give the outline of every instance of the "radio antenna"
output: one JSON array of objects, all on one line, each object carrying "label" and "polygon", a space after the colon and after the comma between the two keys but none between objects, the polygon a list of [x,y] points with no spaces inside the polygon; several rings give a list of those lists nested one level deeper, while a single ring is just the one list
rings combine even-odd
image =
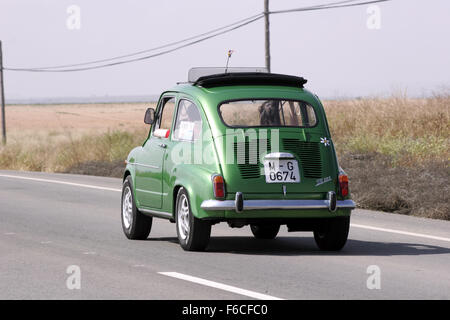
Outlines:
[{"label": "radio antenna", "polygon": [[234,50],[230,50],[232,49],[228,50],[227,59],[225,70],[225,73],[227,73],[229,61],[231,57],[233,52],[234,52]]}]

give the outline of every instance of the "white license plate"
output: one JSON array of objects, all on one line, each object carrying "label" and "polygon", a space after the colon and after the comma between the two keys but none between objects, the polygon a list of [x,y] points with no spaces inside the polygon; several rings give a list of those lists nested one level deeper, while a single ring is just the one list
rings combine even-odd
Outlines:
[{"label": "white license plate", "polygon": [[264,167],[266,179],[266,183],[300,183],[300,177],[299,173],[298,164],[296,160],[292,159],[286,160],[264,160]]}]

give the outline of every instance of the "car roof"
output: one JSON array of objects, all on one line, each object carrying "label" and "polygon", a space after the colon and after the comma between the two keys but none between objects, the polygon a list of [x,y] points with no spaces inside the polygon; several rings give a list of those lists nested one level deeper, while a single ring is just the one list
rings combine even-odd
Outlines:
[{"label": "car roof", "polygon": [[[226,128],[219,116],[218,107],[221,103],[234,100],[265,99],[296,100],[305,101],[314,107],[320,118],[323,116],[323,108],[320,101],[316,95],[305,89],[301,84],[303,78],[290,76],[280,77],[277,75],[269,79],[262,80],[253,84],[246,79],[245,82],[238,81],[234,83],[231,82],[232,77],[228,78],[229,83],[225,84],[217,82],[212,85],[202,86],[198,81],[191,83],[181,83],[164,93],[170,94],[177,93],[181,99],[185,97],[199,104],[204,111],[210,123],[215,123],[213,130],[214,136],[222,134]],[[287,82],[282,81],[278,82],[274,80],[282,78]],[[322,124],[315,128],[315,130],[321,130]],[[213,81],[217,81],[212,77],[208,76]]]},{"label": "car roof", "polygon": [[220,103],[221,101],[252,98],[269,98],[292,99],[301,99],[310,102],[316,100],[314,95],[304,88],[304,84],[308,81],[302,77],[281,74],[265,73],[246,72],[244,73],[230,73],[216,74],[200,77],[194,82],[181,83],[176,86],[167,92],[175,92],[184,93],[202,101],[214,104]]}]

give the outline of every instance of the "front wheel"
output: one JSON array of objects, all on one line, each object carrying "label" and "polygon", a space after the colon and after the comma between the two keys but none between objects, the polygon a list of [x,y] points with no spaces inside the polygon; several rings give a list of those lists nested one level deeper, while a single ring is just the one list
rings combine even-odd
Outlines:
[{"label": "front wheel", "polygon": [[191,210],[189,199],[187,192],[184,188],[180,188],[177,195],[176,206],[176,225],[177,233],[180,245],[185,251],[203,251],[207,246],[209,242],[211,230],[211,223],[197,218],[193,214]]},{"label": "front wheel", "polygon": [[339,217],[330,219],[324,222],[324,224],[314,231],[314,238],[317,245],[321,250],[328,251],[337,251],[341,250],[344,246],[347,240],[349,231],[350,221],[350,216],[345,217]]},{"label": "front wheel", "polygon": [[139,240],[143,240],[147,239],[151,229],[152,225],[152,217],[145,216],[138,210],[135,204],[134,196],[132,190],[132,181],[129,175],[125,180],[123,184],[122,191],[121,211],[121,215],[122,227],[125,235],[128,239]]}]

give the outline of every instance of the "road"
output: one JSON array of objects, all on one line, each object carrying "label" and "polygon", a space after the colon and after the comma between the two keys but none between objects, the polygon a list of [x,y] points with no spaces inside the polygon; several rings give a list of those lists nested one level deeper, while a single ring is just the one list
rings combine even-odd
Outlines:
[{"label": "road", "polygon": [[[311,233],[288,233],[284,226],[276,240],[255,240],[248,227],[233,230],[223,223],[213,226],[210,244],[206,252],[184,252],[178,244],[175,225],[166,220],[154,219],[150,237],[144,241],[127,240],[122,232],[120,220],[120,198],[121,180],[112,178],[28,172],[0,171],[0,299],[250,299],[450,299],[450,222],[362,210],[353,211],[351,229],[346,247],[339,253],[322,252],[317,249]],[[75,274],[67,273],[68,266],[78,266],[80,289],[68,289],[67,280]],[[380,284],[379,289],[366,285],[370,276],[369,284]]]}]

